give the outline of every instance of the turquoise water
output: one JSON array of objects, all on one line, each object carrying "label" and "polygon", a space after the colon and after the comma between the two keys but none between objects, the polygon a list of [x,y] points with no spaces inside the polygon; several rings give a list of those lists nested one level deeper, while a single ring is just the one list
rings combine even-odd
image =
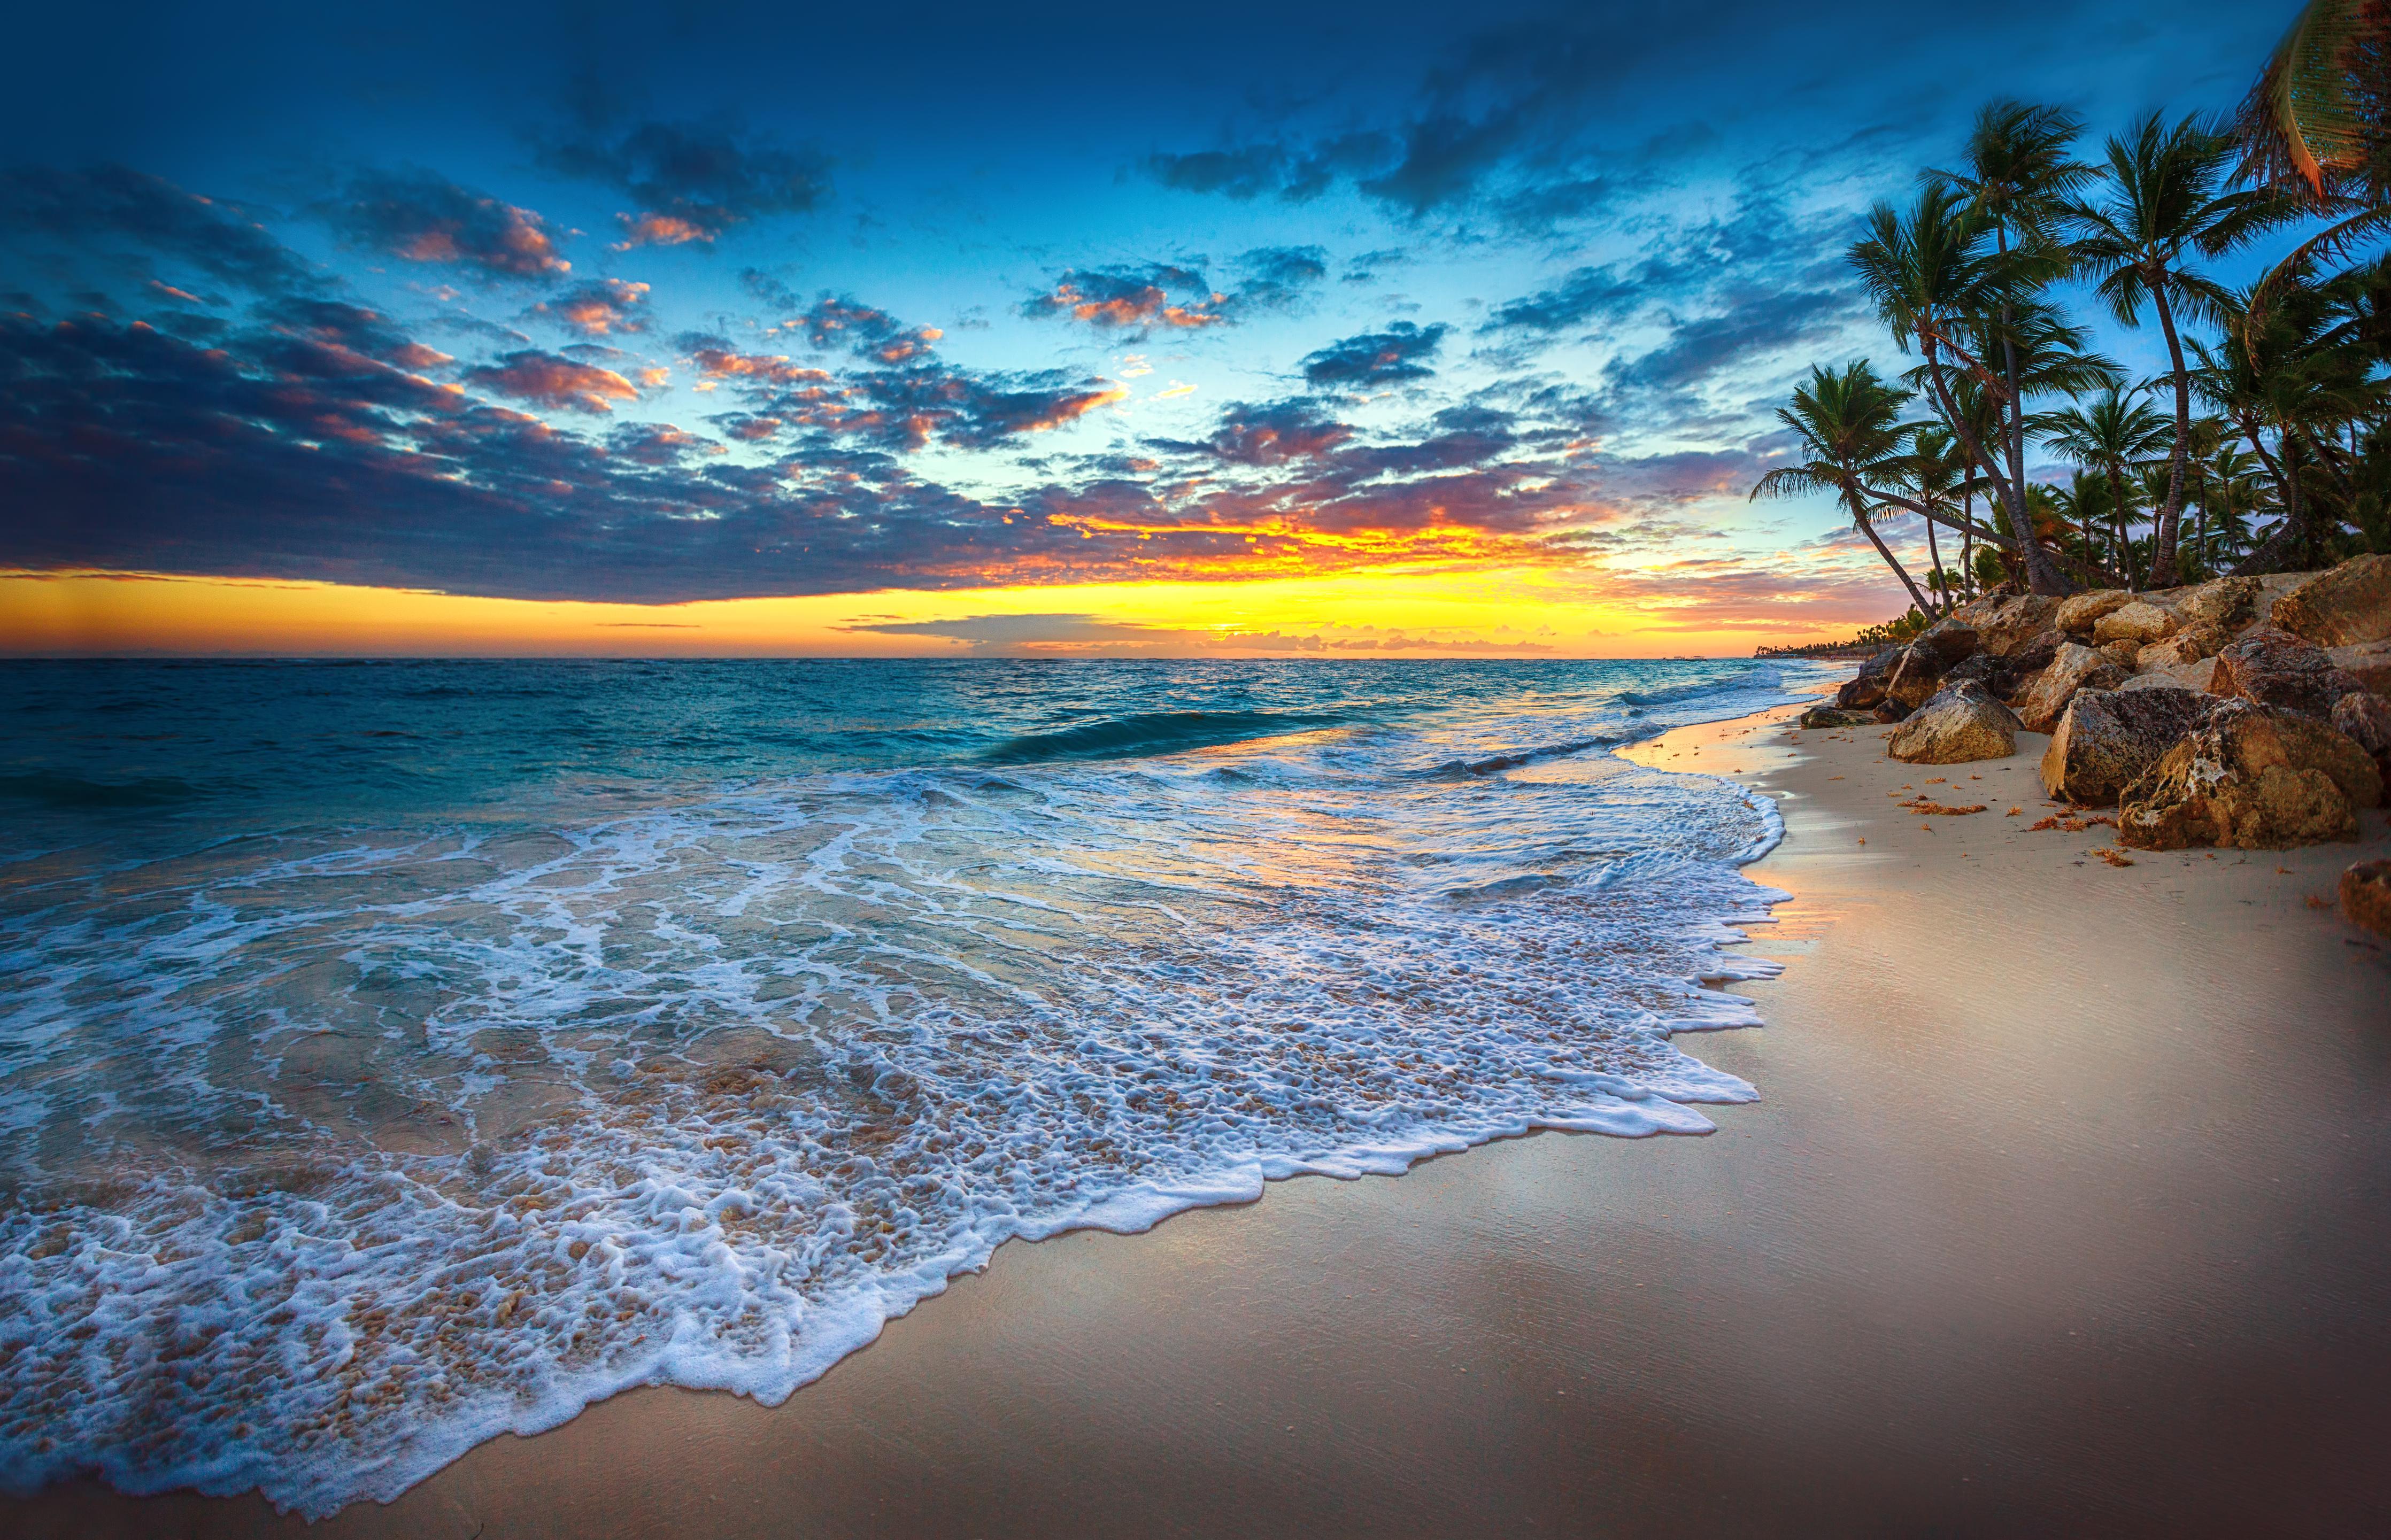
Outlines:
[{"label": "turquoise water", "polygon": [[1743,1004],[1698,983],[1749,971],[1715,950],[1772,897],[1737,872],[1777,837],[1773,809],[1725,781],[1635,768],[1608,751],[1638,736],[1783,701],[1793,667],[1720,662],[961,662],[15,663],[0,671],[0,1475],[17,1488],[87,1469],[131,1490],[254,1488],[309,1515],[396,1492],[494,1432],[543,1429],[627,1385],[663,1381],[783,1398],[1005,1239],[1091,1225],[1135,1230],[1188,1205],[1251,1197],[1274,1175],[1396,1171],[1423,1155],[1544,1125],[1635,1135],[1709,1126],[1693,1104],[1753,1094],[1673,1046],[1675,1032],[1751,1020]]}]

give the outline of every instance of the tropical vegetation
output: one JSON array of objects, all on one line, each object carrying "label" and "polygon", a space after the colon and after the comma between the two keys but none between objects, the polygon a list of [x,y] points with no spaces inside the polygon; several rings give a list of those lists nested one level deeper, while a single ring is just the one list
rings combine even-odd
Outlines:
[{"label": "tropical vegetation", "polygon": [[[1899,625],[1997,587],[2061,595],[2087,586],[2159,589],[2219,575],[2324,565],[2364,551],[2391,551],[2391,257],[2378,249],[2391,231],[2391,5],[2382,0],[2317,0],[2304,7],[2237,112],[2142,117],[2087,150],[2081,119],[2055,107],[2001,101],[1984,107],[1955,166],[1925,172],[1908,201],[1876,205],[1848,255],[1877,316],[1906,357],[1902,373],[1885,376],[1868,358],[1816,366],[1778,415],[1789,455],[1751,490],[1753,497],[1829,494],[1902,584],[1911,608]],[[2165,366],[2141,380],[2093,349],[2080,315],[2096,309],[2119,327],[2153,332]],[[1886,522],[1923,520],[1928,570],[1913,573],[1885,537]],[[2289,246],[2263,273],[2255,258],[2261,240]]]}]

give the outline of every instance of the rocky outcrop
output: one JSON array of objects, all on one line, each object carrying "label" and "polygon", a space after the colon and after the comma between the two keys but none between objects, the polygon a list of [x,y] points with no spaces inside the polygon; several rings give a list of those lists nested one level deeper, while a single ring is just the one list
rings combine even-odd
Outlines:
[{"label": "rocky outcrop", "polygon": [[2217,655],[2211,685],[2212,693],[2284,708],[2320,719],[2329,718],[2333,704],[2341,696],[2363,687],[2356,677],[2336,667],[2323,650],[2272,624],[2253,627]]},{"label": "rocky outcrop", "polygon": [[1888,696],[1878,702],[1870,713],[1873,721],[1887,725],[1899,723],[1911,713],[1910,708]]},{"label": "rocky outcrop", "polygon": [[1904,648],[1886,684],[1886,697],[1914,711],[1934,694],[1951,663],[1937,646],[1922,639]]},{"label": "rocky outcrop", "polygon": [[1913,645],[1921,645],[1931,648],[1945,664],[1955,663],[1977,652],[1980,646],[1979,632],[1954,615],[1936,622],[1920,635]]},{"label": "rocky outcrop", "polygon": [[2353,691],[2335,701],[2330,718],[2332,725],[2374,759],[2379,770],[2391,781],[2391,699],[2365,691]]},{"label": "rocky outcrop", "polygon": [[1847,710],[1868,711],[1885,699],[1885,686],[1904,649],[1896,646],[1879,652],[1864,662],[1854,679],[1845,683],[1838,691],[1836,705]]},{"label": "rocky outcrop", "polygon": [[2340,878],[2338,892],[2342,913],[2349,922],[2379,934],[2391,937],[2391,860],[2375,860],[2353,864]]},{"label": "rocky outcrop", "polygon": [[1891,757],[1911,763],[1944,764],[2006,757],[2015,751],[2018,718],[1978,681],[1965,681],[1932,697],[1920,710],[1905,721],[1887,741]]},{"label": "rocky outcrop", "polygon": [[2130,639],[2121,639],[2100,644],[2093,649],[2128,674],[2134,672],[2140,645]]},{"label": "rocky outcrop", "polygon": [[1875,725],[1875,717],[1866,712],[1842,710],[1833,706],[1821,704],[1813,706],[1803,712],[1797,720],[1798,726],[1807,729],[1838,728]]},{"label": "rocky outcrop", "polygon": [[2037,672],[2047,667],[2069,638],[2054,628],[2049,628],[2016,645],[2002,660],[2015,676]]},{"label": "rocky outcrop", "polygon": [[2094,640],[2103,644],[2128,640],[2139,648],[2169,635],[2181,628],[2177,617],[2165,610],[2144,600],[2135,600],[2109,612],[2098,621],[2093,629]]},{"label": "rocky outcrop", "polygon": [[2160,851],[2204,845],[2270,849],[2359,838],[2358,811],[2379,803],[2384,781],[2372,758],[2332,725],[2281,708],[2234,700],[2217,707],[2204,724],[2189,732],[2123,791],[2117,822],[2119,844]]},{"label": "rocky outcrop", "polygon": [[2126,786],[2146,773],[2169,748],[2219,708],[2216,698],[2179,688],[2131,690],[2079,689],[2061,717],[2040,763],[2041,778],[2048,793],[2080,805],[2107,805],[2115,802]]},{"label": "rocky outcrop", "polygon": [[2051,732],[2075,693],[2081,688],[2115,689],[2128,677],[2125,670],[2092,649],[2068,642],[2061,646],[2056,656],[2035,683],[2017,712],[2023,725],[2030,731]]},{"label": "rocky outcrop", "polygon": [[2327,656],[2334,665],[2357,679],[2364,688],[2377,695],[2391,696],[2391,640],[2327,648]]},{"label": "rocky outcrop", "polygon": [[2355,558],[2312,578],[2274,601],[2269,614],[2273,624],[2320,647],[2340,647],[2391,638],[2391,556],[2370,555]]},{"label": "rocky outcrop", "polygon": [[2051,619],[2062,601],[2052,597],[2028,595],[1996,600],[1981,600],[1956,612],[1953,619],[1961,619],[1977,632],[1979,648],[1995,658],[2009,659],[2024,643],[2051,628]]},{"label": "rocky outcrop", "polygon": [[2134,596],[2124,590],[2093,590],[2063,599],[2053,613],[2051,625],[2070,636],[2090,636],[2102,618],[2134,601]]},{"label": "rocky outcrop", "polygon": [[2248,622],[2255,615],[2264,588],[2255,577],[2224,577],[2186,590],[2177,598],[2174,608],[2187,628],[2212,626],[2229,632]]}]

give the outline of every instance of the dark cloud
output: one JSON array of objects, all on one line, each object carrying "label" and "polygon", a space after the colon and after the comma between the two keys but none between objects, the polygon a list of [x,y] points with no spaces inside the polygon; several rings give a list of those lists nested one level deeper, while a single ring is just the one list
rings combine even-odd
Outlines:
[{"label": "dark cloud", "polygon": [[543,279],[563,275],[570,267],[558,250],[559,233],[536,213],[424,171],[361,173],[350,179],[338,197],[317,204],[315,212],[342,237],[354,244],[414,262],[458,265],[487,280]]},{"label": "dark cloud", "polygon": [[650,285],[614,278],[580,281],[530,308],[524,314],[548,320],[589,337],[638,333],[647,330],[650,319],[647,305]]},{"label": "dark cloud", "polygon": [[1399,320],[1383,330],[1349,337],[1308,355],[1300,362],[1305,379],[1315,387],[1330,386],[1366,389],[1428,378],[1435,372],[1423,362],[1437,353],[1448,327],[1441,323],[1423,327]]},{"label": "dark cloud", "polygon": [[619,130],[591,121],[579,135],[548,146],[541,158],[551,169],[613,187],[632,199],[636,209],[617,215],[624,247],[713,242],[727,230],[762,216],[813,212],[831,195],[831,158],[813,148],[791,149],[752,141],[730,124],[648,121]]},{"label": "dark cloud", "polygon": [[1283,465],[1293,460],[1318,458],[1353,439],[1354,428],[1325,415],[1319,404],[1306,399],[1257,405],[1234,402],[1222,410],[1221,426],[1205,445],[1219,459],[1237,465],[1262,467]]},{"label": "dark cloud", "polygon": [[[266,294],[322,288],[320,276],[237,205],[192,194],[159,177],[120,165],[98,165],[76,172],[29,165],[0,171],[0,243],[19,245],[36,238],[79,252],[107,255],[149,277],[158,259],[219,282]],[[166,291],[194,304],[200,299],[162,283]]]},{"label": "dark cloud", "polygon": [[1578,267],[1556,286],[1498,306],[1480,327],[1483,332],[1521,331],[1550,333],[1570,328],[1596,318],[1612,318],[1630,314],[1651,297],[1648,288],[1621,276],[1616,266]]},{"label": "dark cloud", "polygon": [[413,370],[435,368],[454,362],[449,355],[412,339],[380,313],[344,302],[291,296],[260,305],[258,312],[284,334],[326,348],[344,350],[378,363]]},{"label": "dark cloud", "polygon": [[1318,246],[1259,248],[1238,257],[1236,264],[1246,279],[1232,299],[1236,307],[1249,310],[1286,309],[1295,304],[1306,290],[1325,279],[1328,271],[1326,251]]},{"label": "dark cloud", "polygon": [[1327,275],[1327,257],[1323,248],[1308,246],[1258,248],[1244,253],[1228,265],[1240,276],[1217,287],[1200,265],[1158,263],[1066,270],[1051,287],[1024,302],[1022,313],[1033,318],[1068,316],[1104,330],[1145,333],[1157,327],[1191,330],[1234,323],[1257,313],[1290,310]]},{"label": "dark cloud", "polygon": [[466,370],[465,382],[515,399],[555,409],[589,414],[608,414],[614,402],[638,400],[639,391],[627,379],[613,370],[537,350],[523,350],[503,355],[494,364]]},{"label": "dark cloud", "polygon": [[895,366],[924,356],[944,334],[937,327],[909,327],[885,312],[846,296],[824,293],[796,319],[810,345],[818,349],[841,348],[885,365]]},{"label": "dark cloud", "polygon": [[1307,147],[1294,147],[1284,141],[1269,141],[1216,150],[1183,154],[1157,153],[1144,158],[1143,168],[1162,185],[1196,193],[1217,194],[1244,201],[1269,195],[1289,202],[1306,202],[1325,193],[1339,176],[1356,176],[1382,170],[1397,158],[1399,145],[1392,135],[1376,131],[1331,136]]}]

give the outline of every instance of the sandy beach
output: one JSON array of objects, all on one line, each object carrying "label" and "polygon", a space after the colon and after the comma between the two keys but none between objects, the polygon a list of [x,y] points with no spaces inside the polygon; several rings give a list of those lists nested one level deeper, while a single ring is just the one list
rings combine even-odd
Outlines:
[{"label": "sandy beach", "polygon": [[[1137,1238],[1089,1233],[1011,1246],[780,1407],[664,1389],[618,1396],[547,1436],[488,1444],[387,1507],[357,1505],[317,1529],[329,1535],[632,1535],[2354,1534],[2391,1533],[2381,1451],[2391,1426],[2391,954],[2319,905],[2348,861],[2391,850],[2385,813],[2366,813],[2362,846],[2096,858],[2111,830],[2043,828],[2036,735],[2010,759],[1937,768],[1885,761],[1878,729],[1796,733],[1783,712],[1671,734],[1633,751],[1647,764],[1732,775],[1779,800],[1788,837],[1750,876],[1792,893],[1750,947],[1786,965],[1782,978],[1744,985],[1767,1024],[1685,1041],[1696,1056],[1754,1083],[1758,1103],[1712,1109],[1714,1135],[1636,1140],[1545,1134],[1428,1161],[1402,1177],[1277,1183],[1257,1204],[1189,1213]],[[256,1498],[130,1500],[84,1485],[0,1508],[0,1528],[25,1536],[301,1534]],[[1919,819],[1895,805],[1916,793],[1984,813]]]}]

